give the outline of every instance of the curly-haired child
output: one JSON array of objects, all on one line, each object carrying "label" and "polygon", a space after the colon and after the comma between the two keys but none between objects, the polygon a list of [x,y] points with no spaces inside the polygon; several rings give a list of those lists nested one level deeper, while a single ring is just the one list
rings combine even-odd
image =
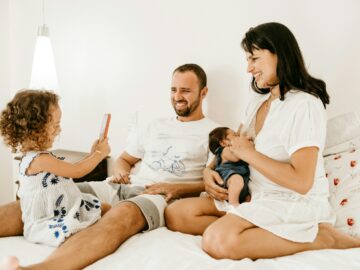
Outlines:
[{"label": "curly-haired child", "polygon": [[19,195],[24,225],[24,237],[31,242],[46,244],[52,246],[58,246],[69,236],[95,223],[110,206],[106,204],[101,204],[98,198],[89,194],[81,193],[72,178],[80,178],[91,171],[109,154],[110,150],[107,139],[94,142],[90,154],[80,161],[73,164],[65,161],[52,154],[49,150],[52,146],[55,138],[60,132],[61,111],[58,103],[59,97],[50,91],[22,90],[10,101],[2,112],[0,118],[0,132],[4,139],[5,143],[11,147],[13,152],[20,151],[23,155],[19,167],[19,177],[20,185],[18,195]]}]

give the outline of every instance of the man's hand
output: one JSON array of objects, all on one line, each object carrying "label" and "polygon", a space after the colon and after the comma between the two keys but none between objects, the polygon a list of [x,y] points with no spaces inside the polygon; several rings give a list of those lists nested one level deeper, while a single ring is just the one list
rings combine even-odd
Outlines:
[{"label": "man's hand", "polygon": [[178,185],[175,183],[171,183],[159,182],[161,183],[157,183],[145,186],[146,190],[142,193],[144,194],[165,195],[165,199],[168,203],[170,200],[176,199],[181,197],[180,191]]},{"label": "man's hand", "polygon": [[114,172],[112,182],[114,183],[127,184],[131,183],[129,177],[130,172],[132,168],[140,159],[133,156],[124,151],[118,158],[115,163],[114,168]]},{"label": "man's hand", "polygon": [[217,172],[209,168],[205,168],[203,173],[205,188],[206,192],[213,198],[219,200],[227,200],[228,198],[228,190],[221,187],[217,184],[223,185],[223,181],[220,176]]},{"label": "man's hand", "polygon": [[111,182],[121,184],[129,184],[130,182],[129,176],[129,172],[118,172],[114,174],[112,179]]}]

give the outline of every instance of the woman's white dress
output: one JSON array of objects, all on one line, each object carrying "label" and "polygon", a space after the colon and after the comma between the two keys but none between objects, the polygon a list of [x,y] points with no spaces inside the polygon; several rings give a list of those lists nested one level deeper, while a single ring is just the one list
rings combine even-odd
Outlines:
[{"label": "woman's white dress", "polygon": [[[289,162],[292,154],[301,148],[313,146],[318,147],[319,151],[313,187],[307,194],[303,195],[272,182],[250,165],[250,180],[249,185],[252,197],[251,202],[243,203],[236,208],[223,203],[215,202],[218,209],[237,215],[249,221],[255,225],[283,238],[296,242],[312,242],[316,237],[318,230],[318,224],[323,222],[334,224],[335,216],[328,201],[329,191],[328,182],[325,174],[322,153],[324,148],[326,131],[326,112],[320,99],[305,92],[292,90],[287,93],[283,102],[279,99],[272,101],[269,111],[262,128],[254,139],[255,147],[257,151],[277,161]],[[269,96],[256,94],[246,111],[247,120],[244,125],[248,127],[249,132],[254,134],[254,126],[256,113],[261,105]]]}]

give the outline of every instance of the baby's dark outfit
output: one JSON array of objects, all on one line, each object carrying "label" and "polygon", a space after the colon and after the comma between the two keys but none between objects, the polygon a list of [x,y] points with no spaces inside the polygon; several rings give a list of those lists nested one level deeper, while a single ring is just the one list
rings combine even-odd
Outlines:
[{"label": "baby's dark outfit", "polygon": [[250,171],[247,163],[241,160],[237,162],[231,162],[229,161],[222,163],[222,160],[221,155],[224,148],[219,146],[215,152],[216,159],[215,164],[215,171],[219,173],[224,182],[222,186],[222,187],[227,188],[227,184],[228,180],[232,175],[237,174],[241,175],[243,177],[244,181],[244,186],[239,196],[239,202],[241,203],[245,201],[246,196],[250,194],[249,191],[248,186]]}]

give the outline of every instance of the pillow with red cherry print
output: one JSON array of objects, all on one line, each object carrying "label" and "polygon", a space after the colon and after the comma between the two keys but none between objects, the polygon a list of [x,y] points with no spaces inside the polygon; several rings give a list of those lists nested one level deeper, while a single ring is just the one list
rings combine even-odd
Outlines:
[{"label": "pillow with red cherry print", "polygon": [[360,237],[360,147],[358,150],[354,148],[348,151],[325,157],[325,169],[327,177],[329,181],[330,193],[330,202],[336,214],[336,222],[335,227],[340,230],[354,236]]}]

